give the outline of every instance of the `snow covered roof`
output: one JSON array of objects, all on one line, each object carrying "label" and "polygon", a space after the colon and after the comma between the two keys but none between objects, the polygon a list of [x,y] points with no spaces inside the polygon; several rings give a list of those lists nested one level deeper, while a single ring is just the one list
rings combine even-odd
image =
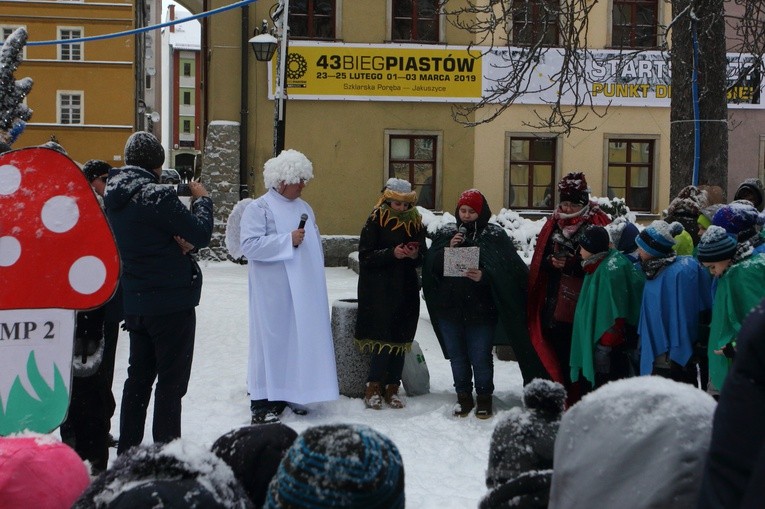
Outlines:
[{"label": "snow covered roof", "polygon": [[[201,24],[196,20],[175,25],[173,31],[168,31],[168,44],[177,50],[200,50],[201,46]],[[179,5],[175,5],[175,19],[181,19],[191,16],[190,12],[184,9]],[[167,9],[164,16],[165,21],[169,21],[169,9]],[[169,30],[169,28],[164,29]]]}]

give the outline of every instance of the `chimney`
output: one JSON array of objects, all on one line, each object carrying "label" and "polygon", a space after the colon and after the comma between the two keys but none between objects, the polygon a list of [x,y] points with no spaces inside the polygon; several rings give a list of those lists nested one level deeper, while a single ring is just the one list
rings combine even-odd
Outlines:
[{"label": "chimney", "polygon": [[[169,21],[173,21],[176,19],[175,16],[175,4],[171,4],[167,7],[169,7]],[[175,25],[170,25],[170,32],[173,33],[175,32]]]}]

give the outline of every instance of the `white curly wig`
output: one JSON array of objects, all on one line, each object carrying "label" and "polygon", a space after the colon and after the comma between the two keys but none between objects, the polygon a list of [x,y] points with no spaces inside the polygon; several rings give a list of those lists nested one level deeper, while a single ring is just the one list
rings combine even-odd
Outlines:
[{"label": "white curly wig", "polygon": [[283,151],[276,157],[269,159],[264,165],[264,182],[267,189],[272,188],[277,188],[280,182],[287,184],[294,184],[300,182],[301,180],[308,181],[313,178],[313,167],[311,161],[301,152],[292,149],[288,149]]}]

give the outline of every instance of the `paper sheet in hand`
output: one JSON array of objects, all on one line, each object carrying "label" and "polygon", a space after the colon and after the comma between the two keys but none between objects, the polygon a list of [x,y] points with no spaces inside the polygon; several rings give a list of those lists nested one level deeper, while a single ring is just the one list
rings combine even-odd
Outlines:
[{"label": "paper sheet in hand", "polygon": [[444,248],[444,277],[464,277],[467,270],[473,268],[479,268],[479,256],[480,248],[476,246],[470,247]]}]

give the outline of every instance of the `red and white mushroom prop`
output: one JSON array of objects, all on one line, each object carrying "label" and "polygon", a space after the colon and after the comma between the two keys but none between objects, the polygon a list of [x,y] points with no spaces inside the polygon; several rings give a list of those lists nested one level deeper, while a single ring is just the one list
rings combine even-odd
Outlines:
[{"label": "red and white mushroom prop", "polygon": [[[68,398],[74,337],[75,311],[93,309],[107,302],[117,287],[120,269],[119,257],[113,235],[94,193],[78,166],[67,156],[48,148],[30,148],[8,152],[0,156],[0,436],[13,424],[3,420],[19,409],[8,410],[13,385],[19,383],[33,400],[44,402],[39,383],[30,380],[30,362],[34,363],[48,386],[54,389],[59,375],[66,385]],[[20,428],[46,432],[35,427],[32,419],[19,423]]]}]

